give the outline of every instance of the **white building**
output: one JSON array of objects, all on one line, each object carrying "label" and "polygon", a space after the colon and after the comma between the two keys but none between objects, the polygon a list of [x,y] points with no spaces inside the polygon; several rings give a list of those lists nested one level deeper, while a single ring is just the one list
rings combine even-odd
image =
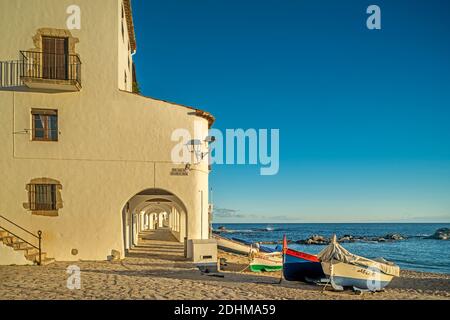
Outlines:
[{"label": "white building", "polygon": [[[38,260],[37,249],[29,245],[38,247],[37,232],[42,231],[42,249],[48,257],[64,261],[79,260],[105,260],[115,249],[123,257],[126,251],[136,243],[139,231],[159,225],[168,227],[178,241],[192,240],[187,250],[189,258],[204,248],[212,248],[209,243],[208,186],[209,166],[207,156],[199,163],[195,160],[190,167],[172,161],[171,153],[176,143],[170,139],[175,129],[184,128],[194,135],[194,126],[201,125],[199,144],[194,147],[204,155],[208,152],[207,130],[215,120],[209,113],[197,109],[146,97],[133,93],[134,66],[133,57],[136,47],[130,0],[77,0],[74,8],[73,1],[59,0],[0,0],[0,10],[6,18],[0,20],[0,167],[0,264],[23,263]],[[71,22],[76,27],[77,18],[81,18],[80,29],[67,29]],[[205,259],[216,259],[213,248]],[[192,243],[199,243],[197,248],[192,248]],[[198,254],[194,260],[203,260]]]}]

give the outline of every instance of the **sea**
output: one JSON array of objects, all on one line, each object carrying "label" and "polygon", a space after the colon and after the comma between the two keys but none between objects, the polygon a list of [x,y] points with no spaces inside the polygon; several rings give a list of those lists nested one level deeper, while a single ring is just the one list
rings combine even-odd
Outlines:
[{"label": "sea", "polygon": [[[361,241],[342,244],[346,249],[355,254],[369,258],[375,258],[382,257],[399,265],[401,269],[450,274],[450,240],[444,240],[424,239],[433,234],[438,228],[450,228],[450,223],[334,223],[320,224],[316,223],[260,224],[241,223],[239,224],[212,224],[215,231],[221,226],[225,227],[228,232],[222,234],[222,236],[240,239],[252,242],[269,241],[280,241],[285,234],[287,239],[293,241],[306,239],[311,236],[317,234],[326,237],[330,237],[335,234],[339,237],[346,235],[350,235],[362,237],[382,237],[388,234],[399,234],[407,238],[403,240],[378,242]],[[290,247],[308,253],[317,254],[326,246],[322,245],[309,245],[290,243]],[[266,245],[274,248],[277,245]]]}]

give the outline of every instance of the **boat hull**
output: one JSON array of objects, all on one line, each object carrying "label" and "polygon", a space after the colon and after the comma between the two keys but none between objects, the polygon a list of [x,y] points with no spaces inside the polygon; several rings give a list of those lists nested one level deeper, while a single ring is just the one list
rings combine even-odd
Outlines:
[{"label": "boat hull", "polygon": [[253,272],[273,272],[282,270],[283,266],[281,265],[276,265],[258,264],[254,264],[250,265],[250,270]]},{"label": "boat hull", "polygon": [[258,253],[253,256],[250,265],[250,270],[254,272],[262,272],[260,271],[270,272],[282,270],[283,266],[282,257],[281,253],[277,254],[268,254]]},{"label": "boat hull", "polygon": [[394,276],[383,273],[374,268],[372,268],[339,262],[333,263],[331,272],[331,264],[328,262],[322,262],[322,268],[327,277],[331,278],[331,283],[336,290],[342,290],[347,287],[350,287],[363,290],[375,291],[379,291],[386,287],[390,283]]},{"label": "boat hull", "polygon": [[218,248],[228,252],[235,253],[243,255],[248,255],[252,252],[256,251],[256,249],[254,249],[249,245],[244,244],[233,240],[221,237],[217,235],[213,235],[213,238],[216,239]]},{"label": "boat hull", "polygon": [[286,280],[291,281],[296,281],[309,282],[318,281],[326,277],[324,273],[320,262],[316,256],[307,254],[302,252],[291,250],[293,249],[288,249],[285,254],[283,268],[283,275]]}]

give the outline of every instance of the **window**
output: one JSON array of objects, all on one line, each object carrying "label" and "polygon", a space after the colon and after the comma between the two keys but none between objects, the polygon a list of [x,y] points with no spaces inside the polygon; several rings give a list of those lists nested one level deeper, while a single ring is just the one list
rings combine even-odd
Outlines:
[{"label": "window", "polygon": [[52,211],[56,210],[56,184],[30,184],[29,197],[30,210],[35,211]]},{"label": "window", "polygon": [[62,203],[61,192],[62,187],[59,181],[53,179],[47,178],[38,178],[36,179],[32,179],[30,183],[26,185],[26,189],[28,192],[28,202],[24,203],[24,207],[32,212],[32,214],[50,216],[58,216],[58,210],[63,207]]},{"label": "window", "polygon": [[59,79],[63,80],[68,79],[68,38],[46,37],[42,37],[42,77],[45,79]]},{"label": "window", "polygon": [[33,141],[58,141],[58,119],[57,110],[37,109],[32,109],[32,123]]}]

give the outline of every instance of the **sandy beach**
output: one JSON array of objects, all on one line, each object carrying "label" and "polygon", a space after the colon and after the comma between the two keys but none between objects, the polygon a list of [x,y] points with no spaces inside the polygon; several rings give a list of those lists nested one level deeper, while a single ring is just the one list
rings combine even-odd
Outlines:
[{"label": "sandy beach", "polygon": [[[334,292],[330,287],[323,291],[323,287],[295,282],[280,281],[281,272],[256,274],[244,269],[248,263],[247,257],[221,252],[219,256],[227,259],[228,265],[223,271],[223,278],[204,275],[193,265],[183,259],[183,246],[178,243],[164,241],[144,240],[138,247],[132,250],[127,258],[121,261],[103,262],[80,261],[74,262],[56,262],[47,266],[0,266],[0,300],[23,299],[180,299],[186,300],[195,299],[287,299],[358,299],[450,299],[450,275],[406,271],[402,271],[400,278],[394,279],[385,292],[357,294],[350,291],[342,292]],[[81,289],[71,290],[67,288],[67,266],[77,265],[81,271]]]}]

